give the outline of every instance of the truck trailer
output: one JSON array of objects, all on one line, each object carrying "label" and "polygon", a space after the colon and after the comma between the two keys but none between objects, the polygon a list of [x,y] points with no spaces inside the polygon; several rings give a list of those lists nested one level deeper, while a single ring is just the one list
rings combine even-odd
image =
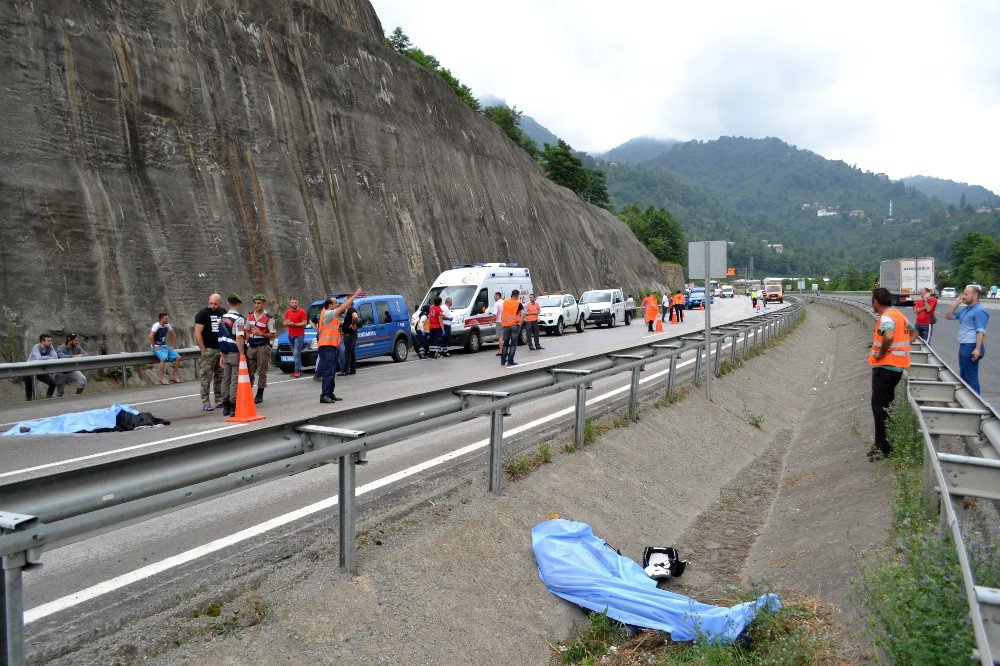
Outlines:
[{"label": "truck trailer", "polygon": [[925,287],[934,290],[935,265],[932,256],[923,258],[909,258],[886,260],[881,262],[880,267],[879,286],[888,289],[892,296],[892,304],[912,307],[919,296],[919,291]]}]

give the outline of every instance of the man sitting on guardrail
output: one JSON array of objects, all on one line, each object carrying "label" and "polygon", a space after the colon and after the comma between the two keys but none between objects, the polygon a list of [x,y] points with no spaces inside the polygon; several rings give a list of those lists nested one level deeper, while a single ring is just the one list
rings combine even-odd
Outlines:
[{"label": "man sitting on guardrail", "polygon": [[[157,320],[150,329],[149,338],[151,349],[159,360],[159,383],[165,385],[171,382],[180,383],[179,373],[180,359],[179,355],[172,347],[176,347],[176,332],[169,322],[169,315],[165,312],[160,312]],[[171,379],[167,380],[165,373],[165,367],[168,362],[173,362],[173,370]],[[169,336],[170,343],[165,342]]]},{"label": "man sitting on guardrail", "polygon": [[[67,373],[57,373],[55,377],[56,383],[56,397],[62,397],[64,393],[64,387],[70,381],[76,382],[76,394],[81,394],[84,390],[87,384],[87,379],[81,371],[72,371]],[[87,351],[80,344],[78,335],[74,334],[69,334],[66,338],[66,342],[57,349],[58,358],[81,358],[89,355]]]},{"label": "man sitting on guardrail", "polygon": [[[52,343],[52,336],[48,334],[41,334],[39,337],[39,342],[33,346],[28,356],[27,361],[32,361],[55,360],[59,358],[55,348]],[[46,398],[51,398],[56,390],[57,382],[51,375],[44,373],[34,376],[40,381],[48,386],[46,393]],[[30,401],[34,399],[34,385],[32,376],[24,376],[26,400]]]}]

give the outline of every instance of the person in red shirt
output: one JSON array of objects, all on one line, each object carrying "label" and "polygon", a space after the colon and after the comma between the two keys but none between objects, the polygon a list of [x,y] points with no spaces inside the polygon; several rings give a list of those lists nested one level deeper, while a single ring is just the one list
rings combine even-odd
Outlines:
[{"label": "person in red shirt", "polygon": [[441,354],[441,343],[443,331],[442,318],[443,311],[441,306],[443,301],[440,297],[436,297],[433,302],[428,314],[430,343],[429,348],[430,354],[430,358],[439,358]]},{"label": "person in red shirt", "polygon": [[302,368],[301,356],[304,340],[304,334],[307,321],[307,315],[305,310],[299,307],[299,300],[292,298],[289,302],[289,307],[284,314],[284,319],[283,323],[288,329],[289,342],[291,347],[294,361],[294,371],[291,377],[298,378],[302,376],[301,372]]},{"label": "person in red shirt", "polygon": [[936,323],[936,318],[935,313],[937,305],[937,299],[933,296],[933,292],[928,288],[924,288],[920,290],[921,298],[915,303],[914,308],[916,315],[916,329],[920,337],[930,344],[934,324]]}]

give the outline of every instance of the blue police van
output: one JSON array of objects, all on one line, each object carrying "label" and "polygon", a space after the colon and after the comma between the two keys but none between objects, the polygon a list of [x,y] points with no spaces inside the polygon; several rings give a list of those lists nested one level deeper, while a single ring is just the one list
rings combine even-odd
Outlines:
[{"label": "blue police van", "polygon": [[[359,316],[359,325],[356,355],[358,360],[389,355],[396,363],[407,360],[411,338],[410,314],[405,301],[401,295],[373,295],[363,294],[352,303]],[[315,366],[318,354],[317,345],[317,335],[314,325],[325,299],[312,302],[306,309],[309,323],[305,329],[302,356],[303,368]],[[285,373],[294,372],[294,362],[287,331],[278,335],[276,348],[272,353],[272,363]],[[331,294],[341,302],[351,294]]]}]

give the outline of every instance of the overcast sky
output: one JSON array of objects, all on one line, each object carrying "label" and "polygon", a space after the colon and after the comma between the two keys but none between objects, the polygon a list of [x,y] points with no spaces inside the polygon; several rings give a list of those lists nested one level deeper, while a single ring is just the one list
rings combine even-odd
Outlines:
[{"label": "overcast sky", "polygon": [[833,159],[897,178],[920,174],[979,184],[1000,193],[1000,0],[841,1],[822,4],[781,0],[707,2],[538,0],[495,3],[449,0],[372,0],[387,33],[399,25],[419,47],[435,56],[478,96],[495,95],[516,106],[580,150],[599,153],[637,136],[708,140],[723,135],[778,138]]}]

